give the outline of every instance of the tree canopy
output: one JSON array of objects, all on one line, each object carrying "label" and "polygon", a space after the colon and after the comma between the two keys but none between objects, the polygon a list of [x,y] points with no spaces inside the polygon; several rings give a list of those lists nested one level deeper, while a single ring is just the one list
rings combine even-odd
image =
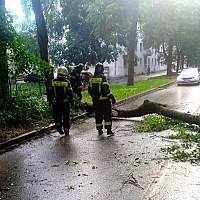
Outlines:
[{"label": "tree canopy", "polygon": [[[48,36],[45,36],[42,43],[48,38],[48,53],[54,65],[69,65],[81,63],[95,64],[97,62],[111,62],[115,61],[122,50],[121,47],[127,52],[129,60],[129,84],[131,85],[134,81],[135,53],[138,31],[143,38],[147,47],[153,47],[160,50],[160,57],[163,57],[168,67],[168,74],[170,74],[172,63],[177,63],[177,70],[185,65],[198,66],[199,62],[200,42],[199,38],[200,30],[199,26],[200,10],[200,4],[198,0],[191,1],[189,0],[175,0],[164,1],[142,0],[128,0],[126,1],[116,0],[41,0],[42,9],[46,23]],[[17,74],[23,71],[30,71],[34,68],[38,71],[38,64],[35,65],[31,64],[41,54],[37,40],[37,33],[36,24],[31,18],[32,0],[21,0],[24,9],[25,17],[23,23],[20,27],[14,28],[12,24],[12,17],[4,10],[1,14],[1,22],[3,30],[0,34],[3,39],[1,47],[5,48],[1,50],[2,65],[6,66],[7,60],[15,61],[17,68]],[[8,76],[8,69],[5,67],[5,74],[1,78],[5,83]],[[10,53],[8,58],[4,49],[9,49]],[[1,0],[2,6],[5,0]]]},{"label": "tree canopy", "polygon": [[139,0],[129,0],[125,1],[115,0],[94,0],[88,8],[88,21],[90,21],[93,26],[93,29],[96,35],[102,38],[106,41],[112,44],[117,44],[127,48],[128,60],[128,85],[132,85],[134,82],[134,73],[135,57],[136,43],[137,33],[139,14]]},{"label": "tree canopy", "polygon": [[158,48],[162,45],[162,53],[167,65],[169,75],[171,72],[171,66],[173,61],[177,61],[177,70],[180,66],[180,60],[182,57],[182,63],[186,62],[191,65],[198,63],[199,58],[198,54],[200,45],[198,36],[200,32],[199,25],[200,12],[199,7],[199,1],[195,1],[185,0],[184,1],[178,0],[176,1],[172,0],[167,1],[157,1],[153,3],[149,4],[150,5],[144,14],[142,20],[143,35],[146,42],[149,46],[154,46]]}]

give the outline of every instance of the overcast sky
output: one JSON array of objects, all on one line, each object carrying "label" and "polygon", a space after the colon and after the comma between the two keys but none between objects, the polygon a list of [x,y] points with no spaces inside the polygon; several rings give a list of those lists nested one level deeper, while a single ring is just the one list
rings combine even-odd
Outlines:
[{"label": "overcast sky", "polygon": [[7,10],[11,11],[12,12],[16,15],[18,16],[18,20],[21,21],[23,20],[23,11],[21,5],[20,0],[5,0]]}]

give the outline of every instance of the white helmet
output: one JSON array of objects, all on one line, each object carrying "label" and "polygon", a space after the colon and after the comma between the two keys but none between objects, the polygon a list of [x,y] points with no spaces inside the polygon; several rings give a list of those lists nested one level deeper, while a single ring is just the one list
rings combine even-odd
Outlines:
[{"label": "white helmet", "polygon": [[66,67],[63,66],[58,68],[57,73],[58,75],[67,76],[68,75],[68,71]]}]

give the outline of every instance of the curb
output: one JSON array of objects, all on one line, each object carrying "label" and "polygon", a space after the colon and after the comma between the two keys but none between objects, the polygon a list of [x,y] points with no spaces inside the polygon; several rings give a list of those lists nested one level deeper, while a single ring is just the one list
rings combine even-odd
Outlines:
[{"label": "curb", "polygon": [[[55,124],[50,124],[49,126],[43,127],[39,129],[28,132],[17,137],[9,140],[5,142],[1,143],[0,144],[0,153],[4,150],[11,147],[15,145],[17,145],[30,139],[34,137],[38,136],[47,132],[54,128],[55,128]],[[162,88],[165,88],[170,86],[176,83],[174,82],[170,82],[172,83],[169,83],[147,91],[134,96],[129,97],[125,99],[118,101],[115,106],[119,106],[127,102],[132,101],[143,96],[159,90]],[[87,113],[84,113],[76,117],[72,118],[72,122],[73,121],[80,119],[81,119],[87,116]]]},{"label": "curb", "polygon": [[[41,128],[39,129],[34,130],[21,135],[15,138],[13,138],[7,141],[0,143],[0,153],[5,150],[12,147],[12,146],[17,145],[30,139],[45,133],[55,128],[55,124],[53,123],[49,125]],[[76,121],[76,120],[84,118],[87,114],[88,113],[84,113],[76,117],[72,118],[72,121]]]},{"label": "curb", "polygon": [[48,125],[50,126],[42,127],[41,129],[30,131],[32,132],[28,132],[17,137],[9,140],[2,143],[0,143],[0,151],[4,150],[14,145],[18,144],[27,140],[31,138],[35,137],[48,131],[55,127],[55,125],[53,124]]}]

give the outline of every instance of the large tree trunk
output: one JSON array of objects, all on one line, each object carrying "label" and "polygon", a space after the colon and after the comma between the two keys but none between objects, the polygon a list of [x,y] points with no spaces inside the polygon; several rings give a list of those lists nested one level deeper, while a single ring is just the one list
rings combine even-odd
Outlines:
[{"label": "large tree trunk", "polygon": [[173,54],[173,41],[170,39],[167,45],[167,48],[165,48],[165,44],[167,43],[163,43],[163,51],[165,60],[167,64],[167,75],[171,75],[172,73],[171,66],[172,68]]},{"label": "large tree trunk", "polygon": [[155,102],[150,102],[152,101],[145,100],[143,104],[137,108],[133,110],[120,110],[114,109],[115,113],[114,111],[116,117],[137,117],[155,113],[171,118],[175,119],[188,123],[193,124],[200,125],[200,116],[194,115],[188,113],[184,113],[177,111],[171,109],[167,107],[167,105],[160,104]]},{"label": "large tree trunk", "polygon": [[134,11],[132,19],[132,21],[129,33],[127,35],[127,43],[128,61],[128,78],[127,85],[133,85],[134,83],[134,75],[135,57],[135,53],[137,46],[136,37],[137,39],[137,26],[139,11],[139,0],[135,0],[133,6],[134,4]]},{"label": "large tree trunk", "polygon": [[180,68],[181,56],[181,50],[177,50],[177,65],[176,70],[177,74]]},{"label": "large tree trunk", "polygon": [[9,94],[8,76],[8,65],[6,51],[7,41],[8,43],[7,38],[8,38],[7,35],[5,28],[6,19],[5,12],[5,0],[0,0],[0,36],[0,99],[2,99],[6,98]]},{"label": "large tree trunk", "polygon": [[172,73],[171,66],[172,68],[172,61],[171,60],[173,59],[169,58],[168,57],[167,64],[167,75],[171,75]]},{"label": "large tree trunk", "polygon": [[[167,117],[175,119],[188,123],[193,124],[200,125],[200,116],[194,115],[188,113],[184,113],[177,111],[171,109],[167,107],[167,105],[160,104],[155,102],[152,102],[148,100],[145,100],[143,104],[135,109],[133,110],[118,110],[117,108],[113,108],[113,116],[116,117],[125,117],[123,118],[137,117],[144,116],[144,115],[156,113],[164,116]],[[94,112],[94,109],[92,105],[86,105],[82,107],[86,110],[86,111],[90,113]]]},{"label": "large tree trunk", "polygon": [[188,56],[187,57],[187,68],[191,67],[190,66],[190,60]]},{"label": "large tree trunk", "polygon": [[[40,53],[41,59],[47,62],[49,62],[48,53],[48,37],[46,24],[42,9],[41,1],[39,0],[32,0],[33,11],[34,11],[36,22],[37,30],[38,40],[40,51]],[[48,89],[51,84],[51,82],[53,78],[53,73],[50,71],[46,72],[45,70],[46,85],[47,95],[47,100],[50,101],[49,91]]]},{"label": "large tree trunk", "polygon": [[47,62],[49,61],[48,56],[48,36],[47,31],[46,24],[43,13],[42,8],[42,6],[40,0],[32,0],[33,11],[34,11],[36,23],[37,28],[38,42],[39,43],[41,59]]},{"label": "large tree trunk", "polygon": [[177,63],[176,72],[177,74],[180,68],[180,53],[177,57]]},{"label": "large tree trunk", "polygon": [[172,68],[173,54],[173,43],[171,39],[169,42],[168,52],[167,65],[167,75],[171,75],[172,71],[171,66]]},{"label": "large tree trunk", "polygon": [[184,67],[184,64],[185,58],[183,54],[181,56],[181,69],[185,68]]}]

